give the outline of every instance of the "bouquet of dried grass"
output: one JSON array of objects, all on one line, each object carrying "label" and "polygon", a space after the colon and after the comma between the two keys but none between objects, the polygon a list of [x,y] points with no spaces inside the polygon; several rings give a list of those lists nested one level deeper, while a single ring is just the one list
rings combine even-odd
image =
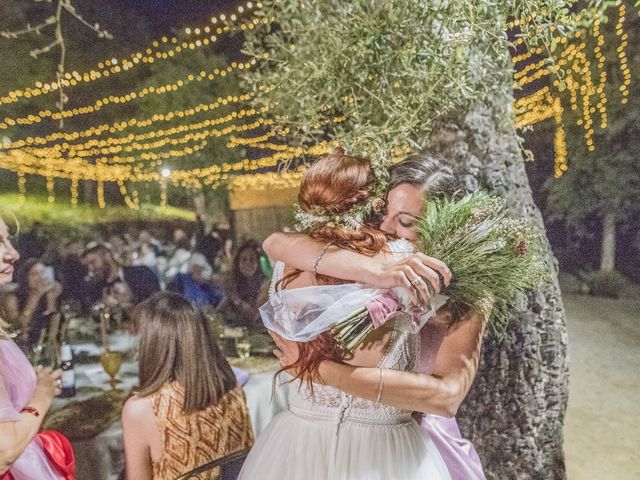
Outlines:
[{"label": "bouquet of dried grass", "polygon": [[[490,330],[498,337],[503,335],[508,323],[509,314],[525,291],[549,280],[548,270],[541,256],[541,236],[527,220],[508,217],[504,199],[476,191],[457,201],[445,199],[430,200],[426,213],[417,226],[419,250],[444,262],[452,272],[452,282],[441,292],[448,297],[447,305],[455,318],[460,319],[471,307],[488,315]],[[343,350],[353,351],[380,322],[372,322],[371,310],[364,306],[347,318],[336,323],[331,331]]]}]

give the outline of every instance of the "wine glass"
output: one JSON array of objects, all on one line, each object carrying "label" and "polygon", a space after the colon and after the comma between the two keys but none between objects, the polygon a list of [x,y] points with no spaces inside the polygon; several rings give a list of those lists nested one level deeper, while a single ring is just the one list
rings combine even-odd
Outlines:
[{"label": "wine glass", "polygon": [[110,385],[112,390],[115,390],[117,384],[121,381],[115,378],[120,369],[122,361],[122,356],[121,352],[116,351],[112,351],[106,350],[101,356],[100,360],[103,368],[105,372],[109,375],[110,379],[108,382]]},{"label": "wine glass", "polygon": [[251,344],[249,341],[246,331],[242,330],[242,335],[235,339],[235,345],[236,353],[240,360],[244,361],[250,357],[251,351]]}]

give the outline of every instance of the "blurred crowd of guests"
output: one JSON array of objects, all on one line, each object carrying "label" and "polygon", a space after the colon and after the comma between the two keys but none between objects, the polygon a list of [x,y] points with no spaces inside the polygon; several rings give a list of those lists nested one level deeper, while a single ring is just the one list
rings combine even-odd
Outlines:
[{"label": "blurred crowd of guests", "polygon": [[[60,313],[71,307],[90,313],[96,306],[126,315],[139,340],[138,357],[138,385],[126,402],[122,414],[126,467],[120,478],[137,479],[174,479],[212,460],[247,452],[253,443],[253,434],[243,387],[250,375],[246,372],[233,370],[218,345],[205,310],[219,309],[231,323],[253,328],[257,325],[253,314],[249,315],[248,303],[257,304],[267,276],[260,270],[260,252],[255,241],[246,241],[236,250],[229,238],[216,231],[205,234],[201,227],[191,237],[183,230],[175,230],[171,241],[160,241],[144,230],[136,236],[113,236],[108,242],[85,245],[75,240],[57,244],[39,224],[18,239],[16,250],[4,220],[0,217],[0,297],[4,308],[0,310],[0,479],[70,480],[75,478],[76,465],[72,444],[60,432],[41,431],[42,421],[52,405],[54,396],[62,394],[63,370],[39,366],[34,368],[12,339],[17,331],[23,332],[16,338],[26,350],[40,341],[42,333],[60,319]],[[219,478],[218,469],[208,466],[207,478]],[[214,241],[221,247],[213,250]]]},{"label": "blurred crowd of guests", "polygon": [[97,307],[110,310],[127,319],[136,305],[157,292],[164,290],[180,293],[204,311],[216,311],[227,326],[262,329],[257,308],[266,300],[269,271],[268,264],[258,242],[248,239],[235,245],[228,229],[216,228],[208,232],[199,217],[193,232],[178,228],[171,232],[170,238],[156,238],[150,231],[144,230],[111,236],[99,242],[84,243],[76,238],[58,242],[39,223],[19,236],[16,246],[21,258],[16,265],[14,282],[0,290],[0,304],[6,320],[18,334],[18,342],[27,352],[39,342],[54,313],[70,310],[87,314]]}]

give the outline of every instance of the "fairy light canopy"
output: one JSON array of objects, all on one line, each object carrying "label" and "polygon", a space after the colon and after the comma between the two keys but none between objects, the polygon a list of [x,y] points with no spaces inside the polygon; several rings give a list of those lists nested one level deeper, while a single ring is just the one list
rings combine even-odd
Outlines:
[{"label": "fairy light canopy", "polygon": [[[231,12],[222,13],[173,35],[164,35],[125,57],[102,59],[86,70],[68,70],[62,77],[46,79],[0,94],[0,168],[16,174],[21,199],[27,195],[27,175],[44,176],[49,201],[55,201],[55,181],[62,178],[70,183],[71,205],[77,205],[79,181],[88,181],[97,183],[98,203],[105,206],[104,183],[114,182],[128,207],[139,208],[139,198],[135,188],[136,183],[165,181],[174,186],[188,188],[216,188],[225,183],[233,191],[294,188],[299,182],[303,169],[267,171],[304,156],[315,156],[329,152],[333,145],[325,141],[312,146],[291,146],[286,143],[287,135],[295,132],[274,129],[267,107],[251,107],[252,92],[221,96],[214,101],[139,117],[124,114],[115,120],[100,122],[100,113],[113,107],[125,107],[149,96],[162,96],[187,90],[195,84],[210,82],[211,88],[236,72],[260,67],[258,60],[234,61],[225,66],[189,72],[167,83],[130,89],[117,95],[99,95],[91,102],[68,109],[46,109],[22,115],[3,115],[7,108],[30,99],[54,94],[62,87],[71,93],[79,86],[122,78],[142,65],[180,63],[187,52],[210,49],[227,35],[252,29],[278,20],[259,14],[262,3],[247,1]],[[578,30],[572,39],[558,34],[555,38],[557,45],[550,60],[542,48],[527,50],[523,39],[517,36],[522,19],[509,23],[513,39],[514,88],[518,90],[514,106],[516,126],[523,128],[548,120],[555,122],[555,175],[559,176],[568,169],[565,133],[566,112],[570,110],[582,113],[578,121],[589,149],[595,149],[594,132],[608,126],[606,85],[608,80],[603,49],[606,40],[598,18],[587,31]],[[622,103],[628,102],[631,73],[625,53],[629,43],[629,35],[625,30],[627,12],[624,2],[616,1],[614,21],[620,72],[624,79],[621,89]],[[217,138],[225,139],[226,148],[241,153],[239,161],[228,162],[212,159],[204,166],[189,168],[187,161],[201,155],[208,143]],[[59,131],[47,127],[52,120],[90,118],[93,125],[76,131]],[[39,135],[20,136],[21,128],[38,127]],[[247,148],[262,155],[256,158],[243,154]],[[345,117],[327,118],[327,123],[340,123]]]},{"label": "fairy light canopy", "polygon": [[[530,51],[521,48],[522,42],[514,41],[514,54],[512,58],[516,72],[514,76],[514,87],[518,93],[514,106],[517,126],[521,128],[535,125],[546,120],[552,120],[555,124],[554,148],[555,152],[555,176],[560,177],[569,167],[567,157],[566,134],[567,121],[573,121],[581,128],[584,141],[589,151],[594,151],[596,147],[594,136],[598,130],[606,129],[609,121],[607,105],[614,101],[627,105],[632,78],[626,52],[629,46],[629,33],[626,29],[629,13],[624,1],[616,0],[615,5],[606,12],[614,32],[605,39],[604,25],[600,15],[596,13],[592,24],[587,30],[579,30],[570,38],[558,35],[554,38],[558,46],[548,58],[541,49]],[[608,77],[607,62],[616,63],[622,78],[617,98],[611,98],[606,88],[611,81]],[[604,47],[606,42],[614,42],[616,58],[605,58]],[[518,32],[518,26],[515,22],[511,24],[511,33]]]}]

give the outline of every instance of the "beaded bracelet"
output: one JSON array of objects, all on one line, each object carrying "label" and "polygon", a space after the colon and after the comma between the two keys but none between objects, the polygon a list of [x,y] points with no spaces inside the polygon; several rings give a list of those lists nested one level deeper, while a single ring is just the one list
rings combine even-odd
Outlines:
[{"label": "beaded bracelet", "polygon": [[327,243],[318,257],[314,265],[313,270],[314,275],[317,277],[318,273],[317,269],[321,260],[324,256],[326,253],[328,249],[334,242],[335,241],[331,241]]}]

